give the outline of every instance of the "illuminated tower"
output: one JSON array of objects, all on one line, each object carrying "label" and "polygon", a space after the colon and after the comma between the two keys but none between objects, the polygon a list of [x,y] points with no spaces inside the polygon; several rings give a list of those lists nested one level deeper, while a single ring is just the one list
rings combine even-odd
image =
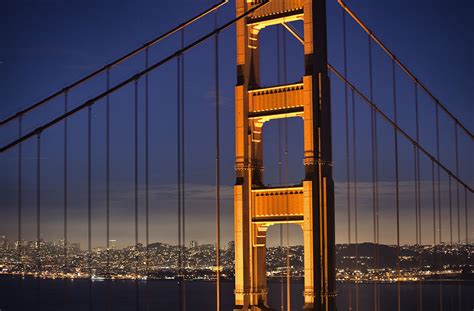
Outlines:
[{"label": "illuminated tower", "polygon": [[[302,228],[304,240],[304,293],[305,310],[335,310],[335,266],[334,191],[332,176],[331,132],[329,81],[327,73],[326,13],[325,0],[271,0],[237,23],[237,85],[235,90],[236,104],[236,183],[234,188],[235,238],[235,310],[268,310],[265,257],[266,247],[266,231],[272,224],[289,223],[299,224]],[[304,157],[305,175],[301,185],[293,187],[263,187],[262,127],[266,121],[290,117],[301,117],[304,121]],[[298,20],[304,21],[304,75],[300,83],[261,88],[259,70],[259,54],[259,32],[265,28]],[[259,0],[236,0],[237,17],[265,2]]]}]

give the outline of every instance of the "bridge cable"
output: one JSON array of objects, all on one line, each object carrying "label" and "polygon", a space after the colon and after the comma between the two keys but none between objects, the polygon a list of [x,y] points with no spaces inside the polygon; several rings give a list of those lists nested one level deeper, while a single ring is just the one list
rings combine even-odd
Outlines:
[{"label": "bridge cable", "polygon": [[[400,292],[401,288],[400,279],[401,275],[400,274],[400,221],[399,186],[399,164],[398,141],[398,135],[397,130],[398,129],[394,128],[394,135],[395,157],[395,175],[396,197],[396,223],[397,245],[397,310],[400,311],[401,307],[401,301]],[[397,96],[395,63],[396,62],[392,61],[392,73],[393,91],[394,117],[394,121],[398,126],[397,105]]]},{"label": "bridge cable", "polygon": [[[110,103],[109,94],[106,97],[106,273],[109,277],[110,271]],[[108,92],[110,88],[110,68],[106,72],[106,88]]]},{"label": "bridge cable", "polygon": [[[15,119],[25,115],[31,111],[47,103],[53,99],[61,95],[67,91],[71,90],[86,82],[102,73],[109,70],[143,51],[144,50],[151,47],[194,23],[214,11],[216,11],[223,5],[228,3],[228,0],[223,0],[209,8],[175,27],[165,33],[160,35],[152,40],[147,42],[136,49],[111,62],[80,79],[70,84],[64,88],[33,104],[1,120],[0,121],[0,126],[1,126]],[[258,8],[251,9],[254,11],[266,3],[261,3]]]},{"label": "bridge cable", "polygon": [[[441,180],[440,167],[441,166],[437,165],[437,177],[438,211],[438,221],[439,247],[441,249],[442,237],[442,231],[441,208]],[[439,119],[439,109],[437,104],[435,107],[436,139],[436,146],[437,160],[440,161],[440,142]],[[443,286],[442,282],[439,282],[439,303],[440,311],[444,310],[443,309]],[[440,264],[440,269],[443,265],[442,262],[442,258],[443,257],[439,256]],[[437,251],[441,251],[439,248]]]},{"label": "bridge cable", "polygon": [[88,219],[87,224],[87,240],[88,238],[87,247],[88,251],[87,262],[89,277],[88,287],[89,293],[89,306],[91,306],[92,288],[92,278],[91,280],[92,272],[92,225],[91,220],[92,202],[91,198],[92,180],[92,155],[91,157],[92,145],[91,141],[92,139],[92,119],[91,121],[92,113],[92,107],[90,104],[87,111],[87,215]]},{"label": "bridge cable", "polygon": [[179,54],[177,58],[177,184],[178,200],[177,204],[178,210],[178,262],[178,288],[179,306],[179,310],[182,311],[183,309],[182,300],[183,302],[182,291],[182,282],[181,278],[182,274],[182,240],[181,235],[182,231],[181,226],[182,222],[181,221],[182,218],[181,213],[181,151],[181,92],[181,60],[182,54]]},{"label": "bridge cable", "polygon": [[37,169],[37,176],[36,185],[37,186],[36,193],[36,230],[37,228],[36,237],[36,246],[37,264],[36,262],[37,268],[37,273],[40,274],[41,272],[41,213],[41,133],[38,133],[37,136],[37,166],[36,171]]},{"label": "bridge cable", "polygon": [[[289,199],[286,195],[286,214],[287,218],[286,223],[286,272],[287,294],[287,310],[290,311],[291,309],[291,280],[290,257],[290,247],[289,214]],[[286,116],[284,119],[284,152],[283,175],[284,182],[287,186],[289,182],[288,169],[289,152],[288,147],[288,119]],[[287,45],[286,32],[284,31],[282,35],[283,69],[283,83],[286,84],[288,83],[287,78]],[[285,98],[284,102],[285,104],[285,112],[287,109],[287,96],[286,91],[284,94]],[[283,2],[283,11],[285,8],[285,2]]]},{"label": "bridge cable", "polygon": [[[281,120],[278,120],[278,147],[277,145],[278,150],[277,155],[278,153],[278,168],[279,182],[281,186],[283,184],[282,165],[282,124]],[[281,47],[280,40],[280,27],[277,26],[276,29],[277,40],[276,41],[277,47],[276,51],[277,53],[276,58],[277,56],[277,85],[281,85],[281,62],[280,51]],[[281,311],[285,310],[284,309],[284,282],[283,277],[280,277],[280,307]],[[280,244],[280,249],[284,248],[283,247],[283,224],[279,224]]]},{"label": "bridge cable", "polygon": [[[110,277],[110,93],[110,69],[112,68],[107,68],[106,73],[106,91],[107,93],[105,97],[106,101],[106,114],[105,118],[106,126],[105,132],[106,140],[106,208],[105,206],[106,212],[106,263],[105,272],[107,277]],[[106,282],[106,294],[107,310],[110,310],[110,282]]]},{"label": "bridge cable", "polygon": [[[221,236],[220,229],[220,120],[219,79],[219,35],[218,31],[215,35],[215,106],[215,128],[216,160],[215,164],[216,168],[216,190],[216,228],[215,226],[216,234],[216,307],[216,311],[221,311],[221,295],[220,272],[220,240]],[[218,21],[218,14],[216,10],[215,15],[215,29],[217,29]]]},{"label": "bridge cable", "polygon": [[436,180],[435,171],[435,163],[436,162],[432,161],[431,169],[432,181],[432,205],[433,227],[433,250],[435,262],[435,265],[438,269],[439,265],[439,259],[437,243],[436,224],[436,188],[435,183],[436,185],[435,178]]},{"label": "bridge cable", "polygon": [[[22,233],[22,184],[23,186],[22,179],[22,159],[23,157],[22,144],[19,144],[18,147],[18,182],[17,213],[17,217],[18,225],[17,223],[18,237],[18,264],[19,262],[21,272],[23,272],[23,265],[22,252],[23,248]],[[20,138],[22,134],[22,126],[23,118],[21,115],[18,120],[18,134]]]},{"label": "bridge cable", "polygon": [[[63,201],[63,210],[64,208],[63,215],[64,221],[63,228],[64,232],[63,233],[64,239],[63,243],[64,269],[67,270],[68,266],[68,225],[68,164],[68,154],[67,156],[68,148],[68,120],[66,117],[64,120],[63,155]],[[67,113],[68,109],[68,90],[64,94],[64,112]]]},{"label": "bridge cable", "polygon": [[134,113],[133,117],[134,131],[134,215],[135,227],[134,225],[135,233],[135,254],[136,264],[135,271],[137,274],[138,266],[137,248],[138,246],[138,78],[134,83]]},{"label": "bridge cable", "polygon": [[138,281],[139,265],[139,250],[138,219],[138,81],[138,77],[134,82],[134,133],[134,216],[135,242],[134,250],[135,258],[135,275],[134,279],[135,287],[135,301],[138,310],[139,296],[139,285]]},{"label": "bridge cable", "polygon": [[[186,310],[186,291],[185,276],[186,268],[185,270],[186,262],[186,208],[185,185],[185,105],[185,88],[184,84],[185,68],[185,59],[184,52],[181,56],[181,120],[181,186],[182,188],[181,193],[182,197],[181,201],[182,205],[182,252],[183,255],[181,265],[182,265],[183,285],[183,297],[182,295],[183,303],[183,310]],[[181,48],[184,48],[184,28],[181,31]]]},{"label": "bridge cable", "polygon": [[[420,165],[420,160],[419,151],[415,144],[413,145],[414,149],[414,167],[415,181],[414,179],[415,187],[415,201],[416,223],[416,242],[419,247],[423,246],[422,237],[422,215],[421,208],[422,210],[421,202]],[[416,83],[414,83],[415,114],[415,118],[416,140],[420,142],[419,127],[419,112],[418,91],[418,87]],[[418,309],[419,311],[423,310],[423,286],[421,276],[418,276]],[[419,253],[418,260],[418,268],[421,272],[423,267],[422,262],[422,257]]]},{"label": "bridge cable", "polygon": [[[148,72],[145,76],[145,232],[146,230],[145,237],[146,248],[145,253],[145,265],[146,267],[145,274],[148,278],[149,270],[149,77]],[[145,51],[145,67],[148,68],[149,64],[149,51],[148,47]]]},{"label": "bridge cable", "polygon": [[[413,146],[414,176],[414,184],[415,190],[414,188],[415,200],[415,215],[416,231],[415,244],[420,251],[421,243],[419,237],[419,227],[418,208],[419,210],[418,201],[419,190],[418,187],[418,172],[417,151],[416,146]],[[421,295],[421,280],[422,279],[418,278],[417,291],[417,310],[422,311],[421,300],[422,296]],[[421,263],[421,256],[419,253],[417,257],[417,262],[419,271],[421,271],[422,266]]]},{"label": "bridge cable", "polygon": [[[456,202],[457,208],[457,227],[458,231],[457,233],[458,237],[457,241],[460,246],[461,242],[461,231],[460,226],[461,228],[460,219],[460,203],[459,182],[456,181],[456,188],[457,204]],[[459,159],[458,138],[458,127],[456,123],[454,123],[455,137],[455,157],[456,175],[459,176]]]},{"label": "bridge cable", "polygon": [[[182,242],[181,247],[182,257],[181,261],[182,281],[182,288],[183,292],[182,299],[183,310],[186,310],[186,291],[185,276],[186,268],[185,270],[186,260],[186,216],[185,209],[186,211],[185,188],[185,115],[184,98],[185,94],[184,79],[185,71],[184,52],[181,56],[181,68],[180,81],[181,85],[180,89],[181,93],[180,99],[181,99],[181,155],[181,197],[182,223],[181,227],[182,233]],[[184,28],[181,31],[181,48],[184,48]]]},{"label": "bridge cable", "polygon": [[[348,92],[347,85],[344,85],[344,97],[345,121],[344,125],[345,131],[345,145],[346,167],[346,194],[347,214],[348,236],[348,248],[351,253],[352,236],[351,219],[351,203],[350,180],[351,177],[350,172],[350,154],[349,131],[349,115]],[[341,9],[342,15],[343,39],[343,71],[344,79],[347,79],[348,68],[347,59],[347,46],[346,23],[346,13],[344,9]],[[352,284],[349,285],[348,300],[349,310],[352,310]]]},{"label": "bridge cable", "polygon": [[[357,157],[356,146],[357,148],[356,139],[356,120],[355,97],[354,90],[352,90],[352,127],[353,149],[353,177],[354,205],[355,241],[355,254],[356,260],[355,264],[358,272],[359,265],[358,234],[358,202],[357,198],[358,194],[357,189]],[[359,285],[356,278],[355,290],[356,300],[355,304],[357,311],[359,310]]]},{"label": "bridge cable", "polygon": [[[373,216],[373,236],[375,248],[374,251],[374,269],[378,269],[378,196],[378,178],[377,155],[377,138],[376,111],[371,108],[371,146],[372,168],[372,194]],[[368,35],[368,44],[369,66],[369,85],[370,101],[373,102],[373,71],[372,48],[371,38]],[[374,311],[378,311],[380,309],[379,304],[379,286],[377,282],[374,282]]]},{"label": "bridge cable", "polygon": [[[460,207],[460,184],[456,180],[456,189],[457,221],[457,240],[458,246],[460,249],[461,245],[461,221],[460,216],[461,218],[460,212],[461,214]],[[455,163],[456,175],[459,176],[459,160],[458,137],[458,126],[456,122],[454,122],[455,140]],[[461,309],[462,299],[461,282],[458,282],[458,303],[459,309]],[[458,263],[459,267],[463,266],[462,265],[462,259],[460,255]]]},{"label": "bridge cable", "polygon": [[464,214],[465,220],[465,238],[466,256],[466,264],[468,263],[469,257],[469,245],[468,226],[468,210],[467,197],[468,195],[467,188],[464,188],[465,210],[464,208],[465,216]]},{"label": "bridge cable", "polygon": [[36,259],[36,271],[35,275],[37,278],[37,296],[39,308],[41,309],[41,269],[42,271],[41,262],[41,224],[40,220],[41,216],[41,132],[38,132],[36,136],[37,136],[36,157],[37,157],[36,166],[36,174],[37,172],[36,181],[36,243],[35,251]]},{"label": "bridge cable", "polygon": [[448,192],[449,204],[449,217],[450,225],[449,223],[450,235],[450,244],[452,247],[453,241],[453,229],[452,210],[452,190],[451,175],[448,175],[448,188],[449,194]]}]

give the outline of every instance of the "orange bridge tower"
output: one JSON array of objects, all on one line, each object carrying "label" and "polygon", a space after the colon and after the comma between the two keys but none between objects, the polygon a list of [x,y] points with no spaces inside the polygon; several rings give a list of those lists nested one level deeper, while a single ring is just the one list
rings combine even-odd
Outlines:
[{"label": "orange bridge tower", "polygon": [[[304,241],[304,310],[335,310],[335,234],[334,211],[334,185],[332,177],[332,160],[330,88],[327,67],[326,0],[271,0],[237,23],[237,85],[235,89],[236,108],[236,183],[234,187],[235,281],[235,310],[271,310],[267,301],[266,268],[265,260],[266,246],[266,234],[268,227],[274,224],[291,223],[302,226]],[[288,187],[267,187],[263,185],[263,124],[269,120],[301,116],[304,121],[304,157],[305,175],[300,185]],[[299,83],[269,87],[260,87],[259,60],[263,56],[259,55],[259,31],[280,24],[288,28],[287,23],[298,20],[304,21],[304,75]],[[261,4],[263,0],[236,0],[237,17]]]}]

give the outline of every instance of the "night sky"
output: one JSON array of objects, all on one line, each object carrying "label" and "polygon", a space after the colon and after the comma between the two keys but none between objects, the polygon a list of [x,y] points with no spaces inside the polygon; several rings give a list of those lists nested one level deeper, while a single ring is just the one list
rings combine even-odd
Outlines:
[{"label": "night sky", "polygon": [[[116,1],[70,0],[0,0],[0,118],[5,117],[45,97],[130,51],[213,5],[217,1],[165,0]],[[466,0],[451,2],[438,0],[398,1],[363,0],[346,2],[392,51],[472,133],[473,129],[474,68],[473,4]],[[214,142],[214,40],[208,40],[185,55],[186,241],[197,240],[201,243],[212,243],[214,239]],[[149,74],[150,124],[150,241],[177,243],[176,59]],[[133,130],[134,84],[130,85],[110,96],[111,113],[111,237],[120,246],[132,245],[134,238],[134,151]],[[224,244],[233,239],[234,128],[235,44],[235,28],[231,27],[219,35],[221,125],[222,237]],[[44,240],[55,241],[63,237],[63,122],[42,134],[41,224]],[[70,118],[68,158],[69,239],[87,247],[87,114],[85,110]],[[355,97],[357,193],[359,241],[372,241],[372,199],[370,139],[370,111],[366,103]],[[288,184],[300,182],[303,176],[303,122],[299,119],[269,122],[264,128],[265,183],[274,185],[279,183],[277,159],[279,152],[278,129],[288,129],[288,176],[282,179]],[[105,246],[105,100],[101,100],[92,107],[92,181],[93,247]],[[337,242],[347,242],[347,215],[344,89],[340,81],[332,75],[334,175],[336,190]],[[393,129],[378,118],[381,243],[395,243],[395,203]],[[17,148],[0,155],[0,235],[7,235],[10,240],[17,239]],[[414,243],[414,188],[413,145],[399,138],[402,243]],[[23,239],[34,240],[36,232],[36,138],[23,143]],[[368,36],[347,16],[348,79],[368,96]],[[373,43],[374,85],[374,103],[393,118],[392,65],[390,59]],[[415,137],[414,83],[400,70],[396,69],[397,101],[400,126]],[[328,0],[328,26],[329,62],[343,72],[342,12],[336,0]],[[262,85],[274,85],[286,79],[277,77],[276,39],[277,31],[274,27],[261,31]],[[431,162],[421,156],[422,243],[433,242],[432,222]],[[144,78],[138,82],[139,116],[139,239],[143,244],[145,235],[144,218]],[[418,89],[420,110],[420,141],[430,153],[436,154],[433,102]],[[447,116],[440,113],[441,162],[454,171],[454,125]],[[303,69],[303,47],[286,32],[288,83],[301,80]],[[473,187],[472,140],[459,129],[459,177]],[[59,97],[24,119],[23,132],[30,130],[64,111],[64,97]],[[69,109],[105,90],[107,77],[103,74],[69,93]],[[145,68],[145,59],[142,53],[111,70],[111,86]],[[442,240],[449,240],[449,185],[447,175],[441,174]],[[457,184],[452,181],[453,230],[457,241],[458,229],[464,242],[464,189],[460,187],[460,228],[457,223],[458,209]],[[149,49],[150,65],[175,51],[180,45],[180,36],[176,35]],[[215,18],[211,15],[184,31],[185,42],[190,43],[213,29]],[[2,145],[18,136],[18,122],[1,127],[0,141]],[[218,12],[219,25],[235,17],[235,5],[232,1]],[[473,239],[474,217],[472,195],[468,194],[469,237]],[[301,243],[302,233],[295,225],[290,232],[291,243]],[[278,242],[278,226],[269,230],[270,244]],[[350,132],[351,185],[353,181],[352,131]],[[351,186],[351,206],[354,207],[354,190]],[[348,92],[350,108],[352,94]]]}]

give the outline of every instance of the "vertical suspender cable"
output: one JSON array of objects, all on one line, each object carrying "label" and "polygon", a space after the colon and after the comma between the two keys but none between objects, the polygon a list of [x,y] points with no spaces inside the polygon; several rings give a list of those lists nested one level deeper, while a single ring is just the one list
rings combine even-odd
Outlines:
[{"label": "vertical suspender cable", "polygon": [[42,267],[41,266],[41,224],[40,220],[41,216],[41,132],[38,132],[37,137],[37,161],[36,166],[37,174],[36,187],[37,185],[36,194],[36,230],[37,228],[36,237],[36,265],[37,287],[37,297],[38,301],[39,309],[41,309],[41,283],[40,279]]},{"label": "vertical suspender cable", "polygon": [[[63,226],[64,232],[63,250],[64,262],[63,266],[66,271],[68,267],[68,226],[67,228],[68,222],[68,162],[68,158],[67,154],[68,146],[68,120],[66,117],[64,120],[64,138],[63,149],[64,147],[63,154],[64,166],[63,171],[64,169],[63,176],[63,195],[64,203],[63,201],[64,208],[63,217],[64,222]],[[68,110],[68,91],[65,91],[64,98],[64,110],[66,114]]]},{"label": "vertical suspender cable", "polygon": [[[395,170],[396,202],[396,223],[397,245],[397,310],[400,311],[401,307],[400,286],[400,222],[399,199],[399,171],[398,148],[398,135],[397,130],[398,129],[394,128],[395,157]],[[396,80],[395,63],[396,62],[392,61],[392,68],[393,90],[394,116],[394,120],[395,124],[398,124],[397,113],[397,108],[396,85]]]},{"label": "vertical suspender cable", "polygon": [[[460,186],[458,181],[456,181],[456,190],[457,222],[457,228],[458,230],[457,235],[457,239],[458,247],[461,248],[461,231],[460,208],[460,195],[459,188]],[[454,123],[455,137],[455,156],[456,172],[456,176],[459,177],[459,166],[458,143],[458,127],[457,123]],[[462,303],[462,299],[461,282],[458,282],[458,307],[461,311]],[[462,259],[460,255],[459,262],[459,267],[463,266],[462,265]]]},{"label": "vertical suspender cable", "polygon": [[[92,145],[91,141],[92,137],[92,122],[91,118],[92,112],[92,108],[89,104],[87,112],[87,215],[88,219],[87,223],[88,239],[88,257],[87,261],[89,276],[93,275],[92,274],[92,245],[91,222],[91,210],[92,206],[91,195],[92,171],[92,161],[91,153]],[[91,278],[89,278],[89,297],[91,297],[92,285]]]},{"label": "vertical suspender cable", "polygon": [[[287,311],[291,311],[291,281],[290,258],[290,241],[289,222],[288,197],[287,197],[285,206],[286,206],[287,223],[286,224],[286,272],[287,294]],[[284,175],[283,178],[285,184],[288,184],[288,118],[284,117],[284,156],[283,171]],[[286,32],[283,32],[282,40],[283,56],[282,54],[283,62],[283,83],[287,84],[287,45]],[[287,108],[287,104],[286,93],[285,94],[285,109]]]},{"label": "vertical suspender cable", "polygon": [[[145,238],[146,247],[145,254],[146,276],[148,276],[149,270],[149,76],[147,73],[145,76],[145,229],[146,233]],[[146,69],[149,65],[149,50],[148,47],[145,51],[146,63]]]},{"label": "vertical suspender cable", "polygon": [[[20,271],[23,272],[22,245],[23,241],[22,240],[22,146],[21,142],[18,146],[18,184],[17,213],[17,217],[18,243],[17,250],[18,258],[18,262],[20,266]],[[22,135],[22,115],[19,116],[18,123],[18,136],[21,137]]]},{"label": "vertical suspender cable", "polygon": [[37,136],[37,179],[36,184],[37,188],[36,195],[37,195],[36,200],[36,227],[37,231],[36,234],[36,247],[37,273],[41,275],[41,263],[42,265],[41,258],[41,133],[38,133]]},{"label": "vertical suspender cable", "polygon": [[[414,184],[415,206],[415,243],[416,245],[420,245],[419,238],[419,213],[418,208],[419,210],[418,201],[418,189],[417,176],[418,178],[417,171],[417,149],[416,145],[413,145],[414,157]],[[415,121],[416,139],[419,143],[419,134],[418,119],[419,117],[418,112],[417,89],[417,85],[418,84],[414,83],[415,101]]]},{"label": "vertical suspender cable", "polygon": [[135,277],[139,276],[138,275],[138,266],[139,262],[138,251],[138,78],[134,82],[134,217],[135,245],[134,250],[135,248]]},{"label": "vertical suspender cable", "polygon": [[[416,198],[417,200],[418,214],[417,218],[418,222],[417,226],[418,230],[418,243],[422,246],[422,224],[421,201],[421,189],[420,191],[421,186],[420,181],[421,177],[420,172],[420,156],[419,149],[415,146],[416,156],[416,161],[415,159],[416,167],[416,187],[417,193]],[[418,87],[417,83],[414,83],[415,99],[415,107],[416,137],[417,142],[420,142],[419,121],[419,114],[418,91]]]},{"label": "vertical suspender cable", "polygon": [[[440,167],[441,166],[437,165],[437,172],[438,208],[438,221],[439,239],[438,239],[440,246],[442,242],[442,232],[441,209],[441,184]],[[435,119],[436,127],[436,144],[437,160],[440,161],[440,143],[439,120],[439,109],[437,104],[435,107],[435,113],[436,121]],[[439,282],[439,310],[442,311],[443,309],[443,286],[442,282]],[[442,262],[440,262],[440,267],[442,266]],[[438,256],[439,260],[441,258]]]},{"label": "vertical suspender cable", "polygon": [[[461,244],[461,231],[460,226],[461,228],[460,217],[460,199],[459,186],[460,188],[459,182],[456,182],[457,211],[457,222],[458,234],[457,232],[458,240],[457,238],[458,244]],[[454,123],[455,131],[455,156],[456,172],[456,176],[459,177],[459,159],[458,138],[458,128],[457,123]]]},{"label": "vertical suspender cable", "polygon": [[[417,158],[416,160],[417,154],[417,149],[415,145],[413,145],[413,150],[414,172],[414,188],[415,200],[415,217],[416,227],[416,231],[415,246],[420,247],[419,237],[418,230],[419,230],[418,225],[418,182],[417,184],[418,178],[417,171],[418,167]],[[421,283],[421,279],[418,283],[417,290],[417,310],[421,310],[421,306],[420,304],[421,300],[420,289]],[[418,261],[418,267],[420,270],[421,266],[421,259],[419,255],[417,259]]]},{"label": "vertical suspender cable", "polygon": [[[215,109],[215,120],[216,160],[216,208],[216,247],[215,245],[216,251],[216,311],[221,311],[220,302],[221,287],[220,282],[220,114],[219,105],[220,105],[219,96],[219,33],[216,33],[215,38],[215,102],[216,106]],[[215,13],[215,29],[217,29],[218,21],[217,10]]]},{"label": "vertical suspender cable", "polygon": [[468,248],[469,244],[468,227],[468,212],[467,205],[468,207],[467,200],[468,194],[466,186],[464,189],[465,209],[465,237],[466,255],[466,260],[470,259],[469,258],[469,253]]},{"label": "vertical suspender cable", "polygon": [[[105,269],[107,277],[110,277],[110,97],[108,94],[106,97],[106,265]],[[107,310],[110,310],[110,284],[108,281],[106,287],[106,292]],[[110,67],[108,67],[106,73],[106,86],[107,92],[110,88]]]},{"label": "vertical suspender cable", "polygon": [[134,224],[135,234],[135,244],[134,248],[135,258],[135,298],[136,308],[138,311],[139,301],[139,286],[138,282],[139,266],[139,259],[138,236],[138,79],[135,79],[134,84],[134,148],[134,218],[135,226]]},{"label": "vertical suspender cable", "polygon": [[[374,269],[378,269],[378,241],[377,237],[378,227],[378,215],[377,184],[377,153],[376,130],[376,112],[371,108],[371,145],[372,167],[372,194],[373,216],[373,237],[375,246],[374,259]],[[372,51],[371,37],[368,35],[368,43],[369,65],[369,85],[370,101],[373,102],[373,84]],[[378,305],[378,285],[375,281],[374,286],[374,311],[379,310]]]},{"label": "vertical suspender cable", "polygon": [[92,310],[92,278],[91,280],[92,272],[92,246],[91,215],[92,203],[91,199],[92,171],[92,158],[91,154],[92,150],[92,141],[92,104],[88,106],[87,117],[87,180],[87,208],[88,222],[87,226],[88,230],[88,254],[87,261],[89,277],[88,287],[89,301],[89,310]]},{"label": "vertical suspender cable", "polygon": [[449,204],[449,217],[450,225],[449,223],[450,235],[450,243],[452,246],[453,242],[453,238],[452,219],[452,190],[451,175],[448,175],[448,188],[449,194],[448,192]]},{"label": "vertical suspender cable", "polygon": [[178,288],[179,306],[179,310],[182,311],[183,310],[182,301],[182,279],[181,281],[182,273],[181,269],[182,265],[182,250],[181,231],[182,233],[181,224],[181,218],[182,220],[181,211],[181,147],[181,128],[180,124],[181,120],[181,90],[180,92],[181,84],[181,60],[182,55],[180,54],[177,58],[177,159],[177,176],[178,206]]},{"label": "vertical suspender cable", "polygon": [[[109,94],[106,97],[106,272],[108,276],[110,273],[110,231],[110,105]],[[110,68],[108,68],[106,74],[106,87],[108,91],[110,88]]]},{"label": "vertical suspender cable", "polygon": [[[416,224],[417,232],[417,244],[421,246],[422,245],[422,224],[421,201],[421,193],[420,186],[421,188],[420,179],[421,179],[420,172],[420,161],[419,152],[418,148],[414,144],[414,152],[415,160],[414,158],[415,168],[415,186],[416,214],[417,226]],[[419,122],[419,114],[418,91],[418,87],[417,83],[414,83],[415,110],[416,141],[420,143]],[[419,277],[418,296],[418,310],[423,310],[422,280]],[[418,262],[420,272],[422,267],[422,259],[419,255]]]},{"label": "vertical suspender cable", "polygon": [[[184,52],[181,56],[181,76],[180,74],[181,82],[181,124],[181,185],[182,191],[181,189],[182,217],[182,246],[181,244],[182,250],[181,267],[183,278],[183,294],[182,296],[183,310],[186,310],[186,293],[185,276],[186,254],[186,216],[185,209],[186,211],[185,188],[185,125],[184,90],[184,75],[185,73]],[[184,28],[181,31],[181,48],[184,49]]]},{"label": "vertical suspender cable", "polygon": [[436,230],[436,200],[435,173],[435,163],[436,162],[432,161],[432,170],[431,168],[432,174],[432,200],[433,228],[433,250],[434,256],[435,266],[438,270],[439,264],[438,257],[437,242],[436,235],[437,237]]},{"label": "vertical suspender cable", "polygon": [[[356,265],[357,271],[359,266],[358,237],[358,209],[357,194],[358,196],[357,189],[357,160],[356,145],[357,147],[356,140],[356,118],[355,101],[355,97],[354,90],[352,90],[352,127],[353,149],[353,172],[354,204],[354,216],[355,228],[354,226],[355,232],[355,247]],[[355,285],[355,290],[356,300],[355,302],[357,311],[359,310],[359,286],[357,281]]]},{"label": "vertical suspender cable", "polygon": [[[350,182],[350,161],[349,128],[349,116],[348,93],[347,86],[345,83],[344,88],[344,96],[345,118],[345,134],[346,168],[346,190],[347,212],[348,234],[348,248],[351,252],[351,230],[352,232],[351,223],[351,205]],[[343,34],[343,69],[344,79],[347,79],[347,48],[346,25],[346,14],[343,8],[341,10],[342,14]],[[348,299],[349,309],[352,310],[352,285],[349,285],[349,292]]]},{"label": "vertical suspender cable", "polygon": [[[438,227],[439,225],[438,231],[439,229],[438,235],[439,233],[439,243],[443,242],[442,241],[442,234],[441,213],[441,185],[440,168],[438,164],[437,167],[437,173],[438,203],[438,210],[439,222]],[[437,160],[440,161],[440,143],[439,122],[439,112],[438,105],[436,105],[435,110],[435,115],[436,121],[435,119],[436,127],[436,146]]]},{"label": "vertical suspender cable", "polygon": [[[278,167],[279,181],[280,185],[283,184],[282,171],[282,154],[281,156],[282,148],[282,125],[281,120],[278,120]],[[276,39],[277,45],[277,85],[281,85],[281,72],[280,65],[281,67],[280,46],[280,27],[278,26],[276,27],[277,41]],[[280,307],[281,311],[285,310],[284,309],[284,287],[283,277],[280,278]],[[280,249],[284,248],[283,247],[283,224],[279,224],[280,236]]]}]

